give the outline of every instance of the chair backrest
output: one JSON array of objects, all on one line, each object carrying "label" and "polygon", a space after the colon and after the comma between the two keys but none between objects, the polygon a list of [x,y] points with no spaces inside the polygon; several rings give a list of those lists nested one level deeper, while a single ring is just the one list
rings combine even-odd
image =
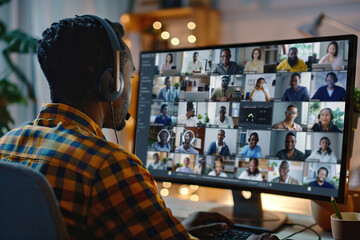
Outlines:
[{"label": "chair backrest", "polygon": [[44,176],[32,169],[17,163],[12,163],[0,161],[0,239],[4,240],[11,239],[25,239],[29,240],[36,239],[59,239],[57,240],[69,239],[65,224],[52,189],[47,180]]}]

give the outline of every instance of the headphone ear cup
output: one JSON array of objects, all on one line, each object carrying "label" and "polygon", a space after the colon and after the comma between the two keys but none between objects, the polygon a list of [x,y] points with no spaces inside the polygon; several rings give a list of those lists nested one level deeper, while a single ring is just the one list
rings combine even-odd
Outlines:
[{"label": "headphone ear cup", "polygon": [[97,88],[98,92],[99,95],[101,99],[109,102],[113,102],[114,101],[120,97],[123,91],[124,85],[123,77],[121,73],[119,75],[120,79],[116,80],[118,81],[119,91],[116,90],[116,82],[114,81],[113,74],[113,68],[108,68],[103,72],[98,80]]},{"label": "headphone ear cup", "polygon": [[320,114],[318,114],[318,120],[320,120]]}]

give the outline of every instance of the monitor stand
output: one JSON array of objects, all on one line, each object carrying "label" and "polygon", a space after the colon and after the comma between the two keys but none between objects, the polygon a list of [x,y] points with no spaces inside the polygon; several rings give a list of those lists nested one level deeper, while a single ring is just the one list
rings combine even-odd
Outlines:
[{"label": "monitor stand", "polygon": [[260,193],[256,192],[256,193],[251,192],[251,196],[248,200],[243,196],[241,191],[232,190],[234,205],[233,207],[223,207],[215,208],[211,210],[222,214],[235,221],[235,226],[247,229],[252,230],[256,233],[265,232],[276,232],[281,226],[285,224],[287,217],[285,214],[277,212],[270,211],[266,211],[262,209],[261,197]]}]

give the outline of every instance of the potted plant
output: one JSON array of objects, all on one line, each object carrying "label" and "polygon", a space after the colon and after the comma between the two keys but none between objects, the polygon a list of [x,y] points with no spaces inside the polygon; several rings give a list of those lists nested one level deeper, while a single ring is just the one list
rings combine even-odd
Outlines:
[{"label": "potted plant", "polygon": [[[35,102],[35,96],[33,87],[27,77],[13,61],[10,56],[14,54],[34,54],[36,51],[37,43],[37,39],[29,36],[25,33],[19,30],[8,31],[5,22],[0,19],[0,41],[3,45],[2,52],[2,56],[6,65],[0,72],[0,137],[10,130],[10,124],[14,124],[14,120],[9,111],[8,106],[12,104],[27,104],[27,98]],[[27,96],[24,96],[20,89],[21,85],[25,85],[27,92]],[[0,6],[10,2],[12,0],[0,0]],[[14,82],[9,78],[15,76],[18,82]]]}]

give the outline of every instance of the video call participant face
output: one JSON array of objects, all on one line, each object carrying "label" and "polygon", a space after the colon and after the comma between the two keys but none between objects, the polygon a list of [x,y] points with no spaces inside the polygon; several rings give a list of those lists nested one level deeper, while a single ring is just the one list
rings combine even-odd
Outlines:
[{"label": "video call participant face", "polygon": [[301,74],[296,73],[292,74],[290,81],[290,85],[292,90],[295,91],[296,91],[301,81],[300,75]]},{"label": "video call participant face", "polygon": [[200,165],[203,167],[205,167],[206,163],[206,156],[205,158],[204,156],[200,158],[199,161]]},{"label": "video call participant face", "polygon": [[322,125],[326,125],[326,126],[330,124],[332,119],[332,114],[329,109],[322,109],[320,112],[320,119],[319,119]]},{"label": "video call participant face", "polygon": [[221,59],[223,64],[226,66],[228,65],[231,57],[231,53],[229,49],[224,49],[223,51],[222,49],[221,55]]},{"label": "video call participant face", "polygon": [[337,77],[335,73],[331,72],[326,75],[326,79],[325,80],[328,87],[328,89],[333,89],[335,85],[335,84],[337,81]]},{"label": "video call participant face", "polygon": [[198,52],[194,52],[193,57],[193,62],[195,63],[197,61],[199,53],[198,55]]},{"label": "video call participant face", "polygon": [[218,133],[217,138],[220,143],[222,143],[224,138],[225,138],[225,131],[223,130],[219,130]]},{"label": "video call participant face", "polygon": [[257,144],[259,140],[258,137],[258,135],[254,133],[253,132],[250,136],[250,142],[249,140],[250,147],[251,149],[255,148],[255,147]]},{"label": "video call participant face", "polygon": [[320,167],[318,171],[317,181],[320,183],[324,183],[328,175],[328,170],[326,168],[322,167]]},{"label": "video call participant face", "polygon": [[260,57],[260,53],[259,49],[254,49],[252,53],[252,59],[254,60],[258,60]]},{"label": "video call participant face", "polygon": [[167,131],[162,131],[159,136],[161,141],[159,142],[163,145],[166,144],[168,139],[169,135]]},{"label": "video call participant face", "polygon": [[166,77],[164,81],[164,86],[165,84],[167,90],[168,89],[171,87],[172,83],[172,81],[170,77]]},{"label": "video call participant face", "polygon": [[168,106],[169,105],[166,104],[162,105],[161,115],[162,114],[164,116],[166,116],[168,112]]},{"label": "video call participant face", "polygon": [[256,170],[258,166],[258,164],[257,160],[252,158],[251,160],[250,158],[249,165],[249,169],[250,173],[254,173]]},{"label": "video call participant face", "polygon": [[191,133],[190,132],[186,132],[184,137],[185,143],[184,141],[184,145],[190,145],[191,141],[193,137]]},{"label": "video call participant face", "polygon": [[293,122],[297,116],[298,114],[298,112],[296,106],[292,105],[290,105],[287,107],[287,111],[285,113],[286,121]]},{"label": "video call participant face", "polygon": [[226,107],[222,106],[221,106],[219,110],[219,117],[222,119],[224,119],[226,115]]},{"label": "video call participant face", "polygon": [[256,88],[261,89],[263,89],[263,86],[265,82],[264,78],[259,78],[256,83]]},{"label": "video call participant face", "polygon": [[337,42],[332,42],[328,45],[327,52],[328,53],[333,56],[336,57],[338,53],[338,46]]},{"label": "video call participant face", "polygon": [[192,102],[187,102],[187,112],[186,114],[188,118],[193,117],[194,117],[194,113],[195,113],[194,107]]},{"label": "video call participant face", "polygon": [[285,142],[285,147],[287,151],[291,151],[295,149],[296,141],[296,137],[293,135],[288,134],[286,137]]},{"label": "video call participant face", "polygon": [[219,159],[217,159],[215,165],[215,172],[217,176],[222,172],[223,168],[223,162]]},{"label": "video call participant face", "polygon": [[159,154],[158,153],[154,153],[156,154],[153,154],[153,158],[156,164],[157,163],[161,160],[160,159]]},{"label": "video call participant face", "polygon": [[281,181],[285,181],[288,175],[289,169],[289,165],[287,161],[283,161],[280,165],[279,169],[279,173]]},{"label": "video call participant face", "polygon": [[170,53],[169,53],[166,58],[166,60],[168,63],[172,63],[173,61],[173,55]]},{"label": "video call participant face", "polygon": [[184,160],[184,166],[187,167],[189,166],[190,160],[187,156]]},{"label": "video call participant face", "polygon": [[227,88],[230,80],[228,76],[222,76],[221,81],[221,87],[223,88]]},{"label": "video call participant face", "polygon": [[296,65],[298,59],[297,55],[298,51],[297,48],[293,47],[289,49],[288,56],[288,62],[291,67],[294,67],[292,66]]},{"label": "video call participant face", "polygon": [[325,152],[329,146],[330,144],[329,139],[327,137],[323,137],[320,142],[320,147],[321,145],[322,152]]}]

